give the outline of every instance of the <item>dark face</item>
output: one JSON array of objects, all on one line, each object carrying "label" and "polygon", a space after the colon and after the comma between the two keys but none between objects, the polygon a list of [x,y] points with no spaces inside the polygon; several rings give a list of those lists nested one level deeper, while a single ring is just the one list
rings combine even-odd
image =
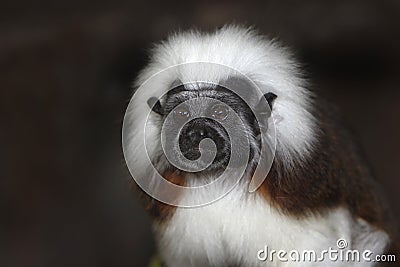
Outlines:
[{"label": "dark face", "polygon": [[[228,89],[218,86],[213,85],[196,88],[196,90],[188,90],[182,85],[171,90],[167,93],[163,107],[158,101],[148,104],[153,105],[153,110],[160,114],[164,118],[172,116],[168,123],[167,128],[172,132],[180,128],[179,136],[167,136],[167,142],[176,142],[178,139],[180,153],[188,160],[195,161],[201,157],[200,146],[201,141],[205,139],[211,139],[215,145],[214,149],[216,152],[213,162],[203,171],[214,171],[219,169],[223,170],[228,164],[231,157],[231,140],[226,127],[233,129],[235,133],[247,139],[247,143],[235,143],[236,146],[243,146],[243,152],[250,145],[250,151],[249,162],[253,158],[258,146],[257,136],[259,135],[260,129],[252,111],[244,101],[237,95]],[[235,118],[236,113],[241,120],[240,126]]]}]

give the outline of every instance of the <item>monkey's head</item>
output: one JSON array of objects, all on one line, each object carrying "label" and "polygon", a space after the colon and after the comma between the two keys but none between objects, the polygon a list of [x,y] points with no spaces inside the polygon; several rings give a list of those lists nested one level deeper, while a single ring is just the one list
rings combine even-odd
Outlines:
[{"label": "monkey's head", "polygon": [[[188,168],[194,172],[198,171],[205,172],[216,172],[224,170],[233,158],[231,167],[240,167],[237,165],[249,164],[257,155],[260,149],[260,128],[266,129],[272,103],[276,97],[275,93],[269,92],[262,96],[253,108],[240,96],[232,90],[223,86],[210,83],[200,82],[193,89],[193,84],[178,86],[170,90],[163,98],[163,105],[160,99],[153,97],[149,98],[147,102],[154,114],[160,117],[166,145],[163,150],[170,155],[169,159],[184,168]],[[243,152],[232,157],[232,146],[236,146],[236,150]],[[268,103],[268,107],[262,112],[262,102]],[[261,121],[257,120],[255,112],[260,112]],[[202,141],[208,140],[212,142],[205,142],[201,145]],[[248,156],[244,151],[249,150]]]},{"label": "monkey's head", "polygon": [[[179,195],[178,189],[165,182],[174,179],[163,179],[172,173],[175,178],[179,176],[180,180],[205,180],[196,178],[203,174],[206,179],[218,180],[223,174],[230,180],[244,179],[250,182],[248,188],[253,192],[263,182],[275,158],[280,158],[289,173],[295,162],[300,162],[308,156],[316,139],[315,121],[310,111],[312,100],[308,91],[304,87],[304,82],[289,53],[274,42],[263,39],[250,30],[244,30],[239,27],[231,26],[217,31],[211,35],[192,32],[175,35],[154,48],[149,64],[141,72],[135,82],[136,91],[131,100],[125,116],[123,130],[123,146],[125,158],[130,172],[141,188],[156,199],[169,204],[188,206],[201,203],[179,203],[173,199],[165,200],[165,195]],[[204,203],[217,199],[210,196]],[[204,189],[204,195],[211,190]],[[260,165],[263,171],[258,172]]]}]

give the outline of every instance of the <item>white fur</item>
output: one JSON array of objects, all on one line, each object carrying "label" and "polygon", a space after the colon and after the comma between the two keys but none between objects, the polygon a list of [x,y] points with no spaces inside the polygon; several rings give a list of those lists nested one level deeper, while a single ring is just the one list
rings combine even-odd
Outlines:
[{"label": "white fur", "polygon": [[[168,267],[187,267],[232,266],[237,263],[241,266],[330,266],[373,266],[374,262],[347,262],[343,261],[331,262],[328,257],[322,262],[281,262],[275,257],[275,261],[259,261],[256,254],[267,245],[269,249],[290,251],[295,249],[301,253],[305,250],[314,250],[318,257],[323,249],[338,249],[336,242],[341,238],[346,240],[349,244],[349,249],[358,249],[361,253],[366,249],[373,251],[374,255],[382,253],[388,241],[388,237],[385,233],[374,228],[363,221],[355,221],[346,209],[340,208],[330,211],[323,215],[311,215],[305,219],[298,219],[281,214],[273,208],[259,195],[246,192],[246,186],[238,186],[226,196],[218,201],[207,206],[196,208],[178,208],[172,219],[167,225],[156,227],[156,232],[160,248],[160,252]],[[188,195],[185,197],[202,198],[198,195]]]}]

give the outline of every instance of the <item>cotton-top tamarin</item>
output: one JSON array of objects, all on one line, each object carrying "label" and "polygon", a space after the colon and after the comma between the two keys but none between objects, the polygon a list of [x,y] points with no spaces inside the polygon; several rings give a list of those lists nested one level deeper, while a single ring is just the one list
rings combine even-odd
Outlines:
[{"label": "cotton-top tamarin", "polygon": [[[140,74],[135,83],[137,89],[126,114],[124,130],[124,151],[133,176],[140,176],[149,185],[141,188],[148,193],[152,192],[159,197],[143,196],[145,207],[151,216],[160,256],[166,267],[197,267],[220,266],[232,267],[275,266],[374,266],[376,262],[333,259],[324,250],[335,249],[341,252],[349,250],[371,251],[370,257],[387,252],[391,242],[391,233],[385,225],[386,211],[372,175],[348,134],[338,122],[333,108],[308,90],[300,68],[287,49],[257,34],[254,30],[237,26],[226,26],[211,33],[192,31],[174,34],[154,48],[149,64]],[[212,183],[226,170],[235,152],[243,163],[232,163],[227,181],[214,184],[204,191],[169,191],[157,186],[159,177],[149,170],[155,168],[165,181],[181,186],[192,187]],[[270,165],[261,184],[252,192],[249,188],[256,166],[270,160]],[[198,159],[209,150],[213,150],[212,159],[205,168]],[[303,252],[312,250],[316,252],[316,259],[302,259]],[[266,157],[261,156],[262,144],[274,149],[266,149]],[[235,172],[244,162],[246,166],[243,172]],[[207,147],[203,139],[210,140],[215,144]],[[231,136],[227,127],[232,127],[235,136]],[[163,141],[163,131],[167,132]],[[167,197],[165,202],[160,196]]]}]

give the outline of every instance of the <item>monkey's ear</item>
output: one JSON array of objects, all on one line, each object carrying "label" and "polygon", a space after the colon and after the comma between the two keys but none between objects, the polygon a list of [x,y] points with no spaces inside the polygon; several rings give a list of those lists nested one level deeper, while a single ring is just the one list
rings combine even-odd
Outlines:
[{"label": "monkey's ear", "polygon": [[[271,111],[272,111],[272,105],[274,101],[277,97],[277,95],[271,92],[267,92],[269,93],[264,94],[262,98],[260,100],[256,107],[256,111],[257,110],[260,112],[265,113],[265,109],[263,112],[263,102],[266,100],[268,104]],[[270,112],[268,112],[269,114],[267,114],[269,118]]]},{"label": "monkey's ear", "polygon": [[147,101],[148,106],[156,113],[160,115],[163,115],[163,109],[159,100],[155,97],[150,97]]},{"label": "monkey's ear", "polygon": [[271,110],[272,110],[272,105],[274,101],[277,97],[277,95],[271,92],[267,92],[269,93],[264,94],[264,98],[266,99]]}]

